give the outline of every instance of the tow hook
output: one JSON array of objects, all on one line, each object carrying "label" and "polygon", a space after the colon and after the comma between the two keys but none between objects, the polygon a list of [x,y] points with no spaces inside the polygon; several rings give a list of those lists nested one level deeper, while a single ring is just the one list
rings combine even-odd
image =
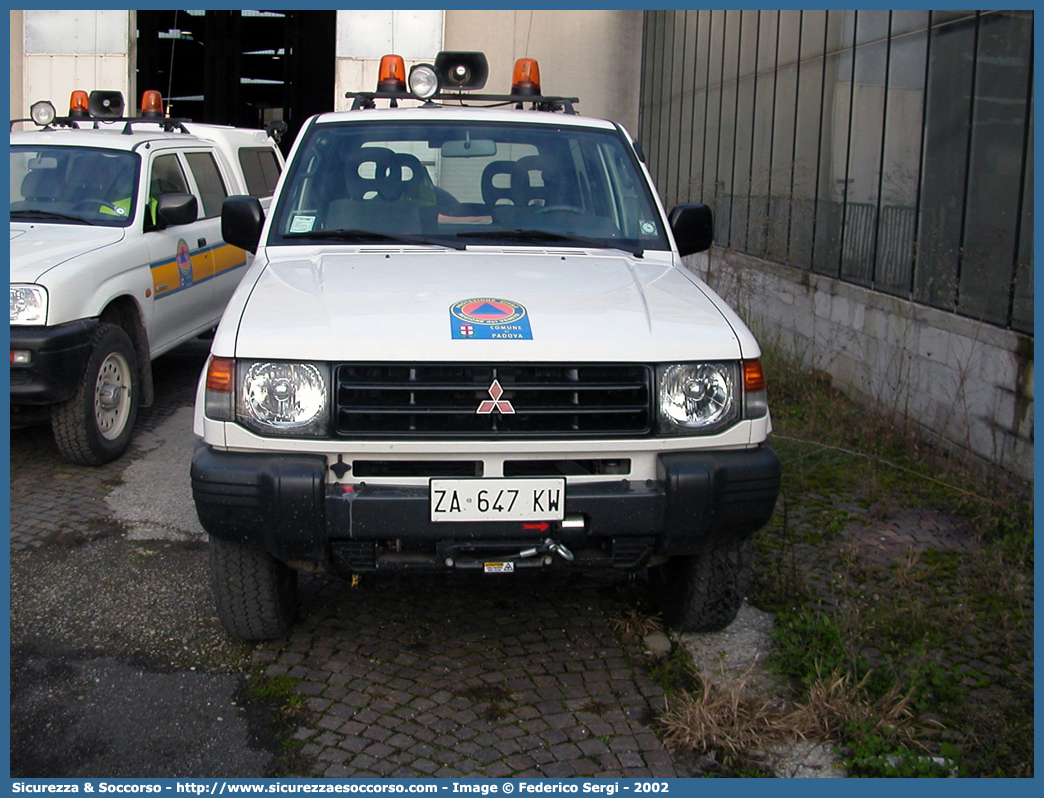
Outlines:
[{"label": "tow hook", "polygon": [[567,548],[563,544],[555,542],[551,538],[547,538],[541,545],[521,551],[518,556],[521,558],[531,558],[547,552],[561,556],[565,561],[573,561],[574,557],[573,553]]}]

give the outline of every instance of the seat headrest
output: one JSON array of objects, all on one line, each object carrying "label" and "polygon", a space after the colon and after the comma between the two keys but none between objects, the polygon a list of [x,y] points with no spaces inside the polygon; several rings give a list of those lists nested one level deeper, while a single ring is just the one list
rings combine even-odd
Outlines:
[{"label": "seat headrest", "polygon": [[36,169],[28,172],[22,180],[21,193],[25,199],[44,200],[55,200],[61,194],[62,184],[58,169]]},{"label": "seat headrest", "polygon": [[518,166],[526,173],[526,180],[529,190],[529,200],[541,199],[543,206],[561,204],[561,188],[557,165],[550,157],[539,155],[522,156],[518,161]]},{"label": "seat headrest", "polygon": [[397,200],[403,191],[403,170],[397,154],[387,148],[377,147],[365,147],[352,154],[346,161],[345,170],[345,180],[349,198],[359,200],[372,198],[371,194],[386,200]]},{"label": "seat headrest", "polygon": [[529,181],[526,172],[517,162],[506,160],[492,161],[485,167],[481,179],[481,190],[483,201],[488,205],[495,205],[501,200],[509,200],[513,205],[520,206],[528,204]]}]

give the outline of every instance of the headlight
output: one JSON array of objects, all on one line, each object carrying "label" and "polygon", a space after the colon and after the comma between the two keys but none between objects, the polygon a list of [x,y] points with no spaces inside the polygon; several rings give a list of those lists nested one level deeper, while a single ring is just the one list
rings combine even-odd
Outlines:
[{"label": "headlight", "polygon": [[321,436],[327,433],[329,415],[328,382],[325,371],[314,364],[259,361],[240,363],[238,371],[237,416],[240,423],[260,433],[291,436]]},{"label": "headlight", "polygon": [[11,284],[10,289],[10,325],[42,325],[46,324],[48,300],[46,289],[40,286]]},{"label": "headlight", "polygon": [[662,366],[658,368],[658,429],[661,434],[697,434],[714,432],[733,422],[738,417],[737,384],[737,366],[732,363],[703,363]]}]

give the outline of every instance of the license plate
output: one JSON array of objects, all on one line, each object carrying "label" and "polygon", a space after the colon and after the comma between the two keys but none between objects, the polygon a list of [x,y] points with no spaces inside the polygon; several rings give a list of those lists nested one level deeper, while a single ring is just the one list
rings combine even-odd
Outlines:
[{"label": "license plate", "polygon": [[430,508],[432,521],[538,521],[562,520],[564,516],[565,478],[542,479],[433,479],[430,483]]}]

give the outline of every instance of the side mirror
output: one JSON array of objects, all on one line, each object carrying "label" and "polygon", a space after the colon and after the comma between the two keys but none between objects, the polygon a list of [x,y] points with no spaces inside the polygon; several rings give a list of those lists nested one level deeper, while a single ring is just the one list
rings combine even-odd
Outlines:
[{"label": "side mirror", "polygon": [[701,204],[681,204],[672,209],[669,215],[669,223],[681,256],[707,251],[713,242],[713,215],[711,210],[708,206]]},{"label": "side mirror", "polygon": [[189,224],[196,221],[198,214],[198,203],[196,197],[190,194],[171,193],[161,195],[157,198],[156,213],[157,227],[163,228]]},{"label": "side mirror", "polygon": [[221,218],[222,238],[228,243],[252,253],[256,253],[264,220],[264,213],[260,202],[256,197],[245,195],[228,196],[223,202]]}]

